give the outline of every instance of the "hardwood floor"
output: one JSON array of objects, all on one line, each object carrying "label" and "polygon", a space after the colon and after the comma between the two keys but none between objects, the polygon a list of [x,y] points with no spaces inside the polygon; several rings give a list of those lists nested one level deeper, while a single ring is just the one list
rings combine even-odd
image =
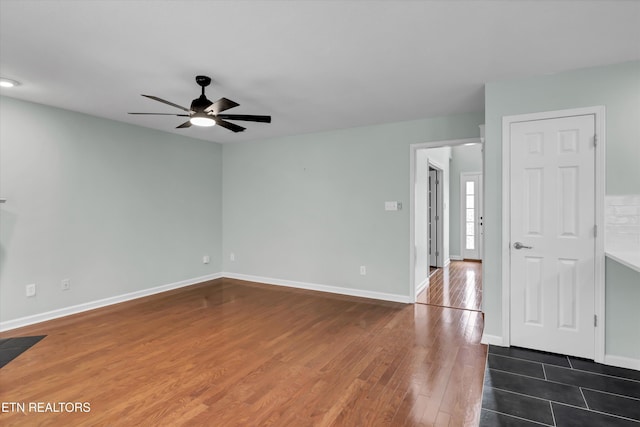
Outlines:
[{"label": "hardwood floor", "polygon": [[480,311],[482,298],[482,263],[473,261],[452,261],[449,265],[443,268],[438,268],[430,277],[429,287],[419,294],[416,299],[417,303],[472,310]]},{"label": "hardwood floor", "polygon": [[[23,402],[27,412],[1,411],[0,425],[87,425],[294,426],[474,426],[478,425],[487,348],[479,343],[483,326],[482,313],[417,304],[407,305],[298,290],[227,279],[218,280],[3,333],[0,338],[30,335],[48,335],[0,370],[0,402]],[[88,402],[91,412],[29,412],[29,402]]]}]

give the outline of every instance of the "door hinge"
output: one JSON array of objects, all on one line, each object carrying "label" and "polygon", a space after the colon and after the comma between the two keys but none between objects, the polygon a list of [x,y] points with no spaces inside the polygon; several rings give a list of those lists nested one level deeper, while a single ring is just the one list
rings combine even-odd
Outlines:
[{"label": "door hinge", "polygon": [[597,327],[597,315],[594,314],[594,327]]},{"label": "door hinge", "polygon": [[598,229],[597,225],[594,225],[594,237],[597,237],[598,233]]},{"label": "door hinge", "polygon": [[598,146],[597,145],[597,134],[594,134],[593,143],[594,147]]},{"label": "door hinge", "polygon": [[436,257],[439,257],[440,254],[439,251],[436,251],[435,253]]},{"label": "door hinge", "polygon": [[438,215],[436,215],[435,218],[436,222],[437,221],[440,219]]}]

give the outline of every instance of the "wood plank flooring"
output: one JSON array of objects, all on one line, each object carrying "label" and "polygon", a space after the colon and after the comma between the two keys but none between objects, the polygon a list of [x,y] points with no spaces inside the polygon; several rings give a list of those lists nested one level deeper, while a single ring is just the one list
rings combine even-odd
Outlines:
[{"label": "wood plank flooring", "polygon": [[452,261],[449,265],[443,268],[438,268],[430,277],[429,286],[417,296],[416,302],[425,304],[480,311],[482,298],[482,263],[473,261]]},{"label": "wood plank flooring", "polygon": [[[483,326],[482,313],[433,306],[390,303],[258,284],[226,278],[19,329],[0,333],[0,338],[31,335],[48,335],[0,370],[0,402],[24,402],[27,412],[0,411],[0,425],[49,426],[91,425],[136,426],[477,426],[479,419],[487,347],[479,343]],[[88,402],[91,412],[29,412],[29,402]]]}]

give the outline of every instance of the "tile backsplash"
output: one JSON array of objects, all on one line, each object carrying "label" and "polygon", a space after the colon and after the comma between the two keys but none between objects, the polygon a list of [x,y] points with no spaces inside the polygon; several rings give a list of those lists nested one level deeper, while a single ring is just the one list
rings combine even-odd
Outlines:
[{"label": "tile backsplash", "polygon": [[625,195],[605,196],[605,249],[611,251],[640,251],[640,194],[635,195]]}]

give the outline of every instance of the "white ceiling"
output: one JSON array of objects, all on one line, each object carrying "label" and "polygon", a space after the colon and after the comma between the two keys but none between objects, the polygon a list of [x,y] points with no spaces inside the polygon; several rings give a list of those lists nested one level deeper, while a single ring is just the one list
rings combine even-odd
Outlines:
[{"label": "white ceiling", "polygon": [[[501,80],[640,59],[640,1],[186,1],[58,1],[0,0],[0,75],[20,81],[21,87],[1,90],[3,95],[207,140],[227,143],[484,110],[484,83]],[[181,112],[139,95],[148,93],[188,107],[200,90],[193,79],[198,74],[210,75],[214,82],[206,91],[212,101],[224,96],[242,104],[227,112],[238,114],[270,114],[273,124],[236,122],[248,128],[238,135],[220,127],[175,129],[185,118],[165,116],[129,116],[127,112]]]}]

